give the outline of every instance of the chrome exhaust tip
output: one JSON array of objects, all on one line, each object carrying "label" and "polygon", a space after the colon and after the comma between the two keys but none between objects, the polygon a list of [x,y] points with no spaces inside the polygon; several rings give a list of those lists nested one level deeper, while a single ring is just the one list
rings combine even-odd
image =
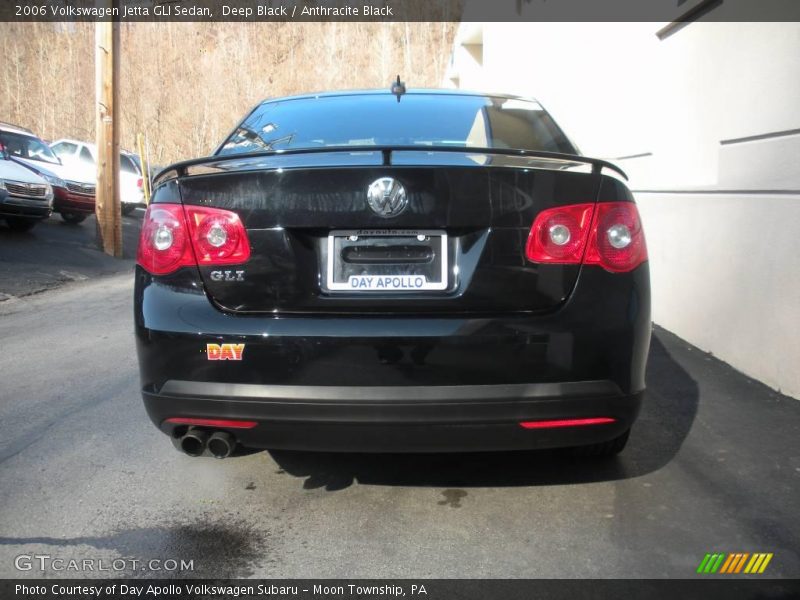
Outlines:
[{"label": "chrome exhaust tip", "polygon": [[220,459],[229,457],[233,452],[236,446],[236,439],[230,434],[223,431],[217,431],[208,440],[207,445],[209,452],[216,458]]},{"label": "chrome exhaust tip", "polygon": [[182,451],[189,456],[198,457],[203,454],[207,446],[209,435],[205,430],[200,429],[190,428],[185,435],[180,438],[179,446]]}]

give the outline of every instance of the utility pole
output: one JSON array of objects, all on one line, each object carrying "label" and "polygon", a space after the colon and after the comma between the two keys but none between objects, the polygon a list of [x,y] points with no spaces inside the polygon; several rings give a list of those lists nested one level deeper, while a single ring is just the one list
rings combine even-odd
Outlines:
[{"label": "utility pole", "polygon": [[[105,253],[117,257],[122,257],[122,240],[119,192],[119,174],[120,170],[119,147],[119,122],[118,91],[120,34],[119,22],[109,21],[96,22],[95,66],[96,70],[96,130],[97,164],[96,214],[98,244]],[[118,4],[118,0],[103,0],[98,3],[110,7]]]}]

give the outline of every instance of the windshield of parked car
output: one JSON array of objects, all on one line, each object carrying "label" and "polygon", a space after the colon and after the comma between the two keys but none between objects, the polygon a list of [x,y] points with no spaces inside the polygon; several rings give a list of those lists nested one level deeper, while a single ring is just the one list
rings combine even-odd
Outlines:
[{"label": "windshield of parked car", "polygon": [[224,155],[272,150],[345,146],[437,146],[516,149],[576,154],[577,150],[544,109],[536,102],[502,97],[412,93],[397,97],[388,93],[313,97],[266,102],[257,107],[222,145],[217,154]]},{"label": "windshield of parked car", "polygon": [[16,157],[44,162],[54,164],[60,164],[59,160],[47,144],[35,137],[4,131],[0,131],[0,141],[5,147],[9,155]]},{"label": "windshield of parked car", "polygon": [[120,154],[120,168],[122,172],[130,173],[132,174],[139,175],[139,170],[137,165],[137,161],[135,160],[133,155]]}]

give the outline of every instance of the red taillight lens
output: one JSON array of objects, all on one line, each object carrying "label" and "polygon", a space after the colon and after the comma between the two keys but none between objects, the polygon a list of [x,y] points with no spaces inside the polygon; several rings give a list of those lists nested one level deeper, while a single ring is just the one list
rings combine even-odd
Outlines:
[{"label": "red taillight lens", "polygon": [[574,264],[596,264],[611,272],[626,272],[634,269],[648,258],[644,235],[636,205],[628,202],[595,203],[570,205],[544,210],[537,216],[531,228],[526,247],[526,255],[529,260],[538,263]]},{"label": "red taillight lens", "polygon": [[143,187],[143,180],[142,178],[138,178],[137,183],[137,187],[140,189],[144,188]]},{"label": "red taillight lens", "polygon": [[201,426],[234,429],[251,429],[257,426],[257,421],[215,419],[175,417],[166,419],[166,422],[171,424],[186,425]]},{"label": "red taillight lens", "polygon": [[186,211],[192,233],[192,239],[196,253],[197,259],[200,265],[212,265],[237,264],[246,262],[250,256],[250,247],[246,231],[237,213],[211,208],[192,206],[186,206]]},{"label": "red taillight lens", "polygon": [[188,240],[188,231],[182,206],[171,204],[158,204],[149,206],[146,211],[143,221],[137,254],[137,263],[150,273],[160,275],[172,272],[183,266],[196,264],[195,258]]},{"label": "red taillight lens", "polygon": [[150,273],[158,275],[168,274],[184,266],[209,266],[245,263],[250,257],[250,246],[245,227],[236,213],[220,209],[172,204],[155,204],[148,207],[144,217],[137,255],[137,263]]},{"label": "red taillight lens", "polygon": [[583,264],[597,264],[611,272],[626,272],[634,269],[647,259],[647,251],[644,234],[636,205],[628,202],[611,202],[609,203],[598,203],[586,255]]},{"label": "red taillight lens", "polygon": [[616,419],[608,417],[596,417],[592,418],[570,419],[529,421],[520,422],[520,426],[527,429],[544,429],[568,427],[598,425],[614,423]]},{"label": "red taillight lens", "polygon": [[526,256],[530,261],[540,263],[580,263],[583,255],[590,226],[594,204],[588,203],[553,208],[542,211],[535,220],[531,229],[526,246]]}]

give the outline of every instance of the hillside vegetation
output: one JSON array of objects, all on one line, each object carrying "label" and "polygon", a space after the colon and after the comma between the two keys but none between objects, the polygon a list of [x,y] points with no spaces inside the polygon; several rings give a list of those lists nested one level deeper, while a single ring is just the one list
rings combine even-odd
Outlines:
[{"label": "hillside vegetation", "polygon": [[[121,25],[121,146],[134,151],[137,132],[147,135],[151,161],[158,165],[209,153],[253,105],[264,98],[319,90],[388,87],[398,72],[410,87],[438,87],[445,70],[456,26],[453,22],[425,23],[126,23]],[[67,137],[94,141],[94,24],[77,23],[0,23],[0,119],[28,127],[47,140]]]}]

